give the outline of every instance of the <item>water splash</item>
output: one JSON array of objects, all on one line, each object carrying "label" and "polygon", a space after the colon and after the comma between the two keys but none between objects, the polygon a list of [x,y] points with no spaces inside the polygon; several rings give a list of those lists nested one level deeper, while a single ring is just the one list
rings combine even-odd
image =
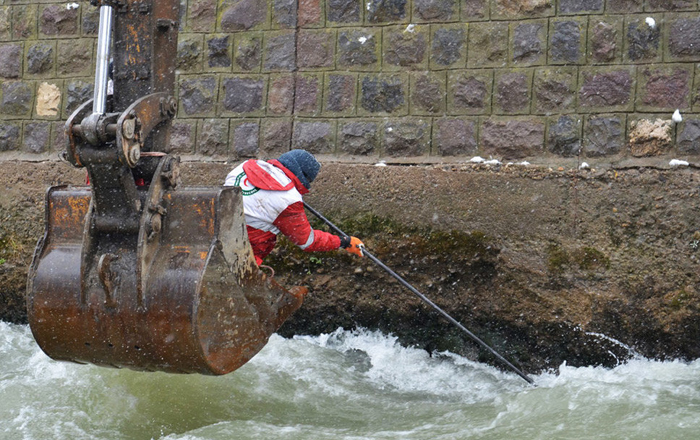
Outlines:
[{"label": "water splash", "polygon": [[[632,358],[640,358],[644,357],[640,354],[630,346],[616,339],[601,333],[586,331],[585,334],[587,335],[596,337],[605,340],[614,344],[615,345],[625,349]],[[607,352],[612,355],[612,356],[619,360],[619,358],[615,354],[610,351]]]},{"label": "water splash", "polygon": [[[562,363],[558,371],[536,376],[537,388],[526,386],[519,377],[447,352],[433,353],[400,345],[394,336],[365,330],[338,330],[329,334],[286,339],[273,335],[268,345],[249,363],[232,374],[220,377],[136,372],[54,362],[38,349],[27,327],[0,323],[0,439],[39,439],[52,438],[129,440],[150,439],[184,440],[249,439],[352,440],[367,439],[537,439],[568,438],[651,439],[656,438],[695,439],[700,429],[697,411],[700,406],[700,362],[655,362],[638,357],[611,369],[599,367],[575,368]],[[610,342],[604,335],[590,334]]]}]

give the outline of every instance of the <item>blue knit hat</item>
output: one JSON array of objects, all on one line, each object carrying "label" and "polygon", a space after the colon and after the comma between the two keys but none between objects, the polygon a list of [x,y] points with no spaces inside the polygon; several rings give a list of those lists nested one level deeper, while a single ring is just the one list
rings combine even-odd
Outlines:
[{"label": "blue knit hat", "polygon": [[295,149],[281,155],[278,160],[283,165],[294,174],[308,190],[312,181],[316,178],[321,166],[312,154],[304,150],[299,149]]}]

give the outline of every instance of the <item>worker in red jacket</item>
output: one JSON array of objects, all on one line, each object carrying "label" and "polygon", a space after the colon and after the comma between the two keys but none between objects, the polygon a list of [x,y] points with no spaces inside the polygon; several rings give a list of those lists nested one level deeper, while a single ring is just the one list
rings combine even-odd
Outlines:
[{"label": "worker in red jacket", "polygon": [[301,196],[308,192],[312,181],[316,178],[321,166],[314,156],[305,150],[292,150],[281,155],[278,160],[265,161],[252,159],[240,164],[227,175],[224,186],[239,186],[242,190],[244,211],[249,239],[258,265],[273,249],[276,243],[277,235],[281,232],[302,249],[308,252],[327,251],[343,248],[356,255],[362,257],[362,242],[356,237],[340,237],[324,231],[312,229],[306,216]]}]

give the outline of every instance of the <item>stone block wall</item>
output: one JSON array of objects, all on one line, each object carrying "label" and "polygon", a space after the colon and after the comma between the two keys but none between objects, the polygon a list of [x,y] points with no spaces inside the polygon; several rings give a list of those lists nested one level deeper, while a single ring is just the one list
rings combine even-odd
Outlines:
[{"label": "stone block wall", "polygon": [[[347,160],[355,158],[419,161],[459,160],[477,155],[505,160],[576,157],[610,160],[650,156],[669,156],[690,159],[700,154],[700,24],[699,0],[181,0],[180,36],[177,55],[179,107],[169,151],[215,159],[270,157],[294,147]],[[63,150],[63,122],[78,104],[91,97],[98,11],[87,2],[61,3],[49,0],[0,0],[0,157],[9,151],[37,154]],[[678,125],[670,120],[677,108],[684,119]]]}]

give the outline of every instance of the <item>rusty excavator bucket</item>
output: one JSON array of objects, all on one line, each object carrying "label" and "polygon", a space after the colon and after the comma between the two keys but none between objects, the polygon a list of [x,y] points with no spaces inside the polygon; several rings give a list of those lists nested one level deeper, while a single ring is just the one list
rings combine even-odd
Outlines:
[{"label": "rusty excavator bucket", "polygon": [[[65,123],[68,142],[65,158],[76,167],[86,167],[90,186],[53,186],[46,194],[46,232],[37,246],[28,277],[27,307],[31,331],[43,351],[53,359],[140,370],[223,375],[247,363],[267,342],[271,334],[301,305],[303,295],[290,293],[257,268],[247,236],[240,188],[179,186],[179,158],[161,152],[168,144],[171,121],[175,113],[174,85],[179,9],[179,0],[100,0],[92,2],[101,9],[94,99],[82,104]],[[113,67],[113,95],[107,94],[112,32],[114,36]]]}]

